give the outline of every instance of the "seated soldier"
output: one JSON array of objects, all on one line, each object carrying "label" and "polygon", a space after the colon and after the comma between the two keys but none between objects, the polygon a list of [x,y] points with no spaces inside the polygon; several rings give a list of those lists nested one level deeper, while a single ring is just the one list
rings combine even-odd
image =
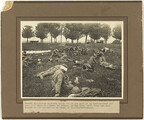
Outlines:
[{"label": "seated soldier", "polygon": [[94,68],[97,62],[96,59],[97,59],[97,55],[95,53],[94,55],[90,57],[91,58],[87,61],[88,62],[83,65],[83,70],[85,70],[93,72],[94,70]]},{"label": "seated soldier", "polygon": [[116,66],[110,63],[106,62],[106,60],[103,53],[101,51],[98,56],[99,56],[99,59],[100,65],[106,68],[113,69],[113,70],[116,69]]}]

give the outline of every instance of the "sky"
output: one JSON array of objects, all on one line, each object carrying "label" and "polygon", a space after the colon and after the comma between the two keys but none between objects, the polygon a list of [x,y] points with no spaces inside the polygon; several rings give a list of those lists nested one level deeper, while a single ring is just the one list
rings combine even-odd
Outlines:
[{"label": "sky", "polygon": [[[108,24],[111,28],[112,30],[116,25],[120,24],[118,25],[121,25],[122,31],[122,39],[123,37],[123,21],[21,21],[21,30],[22,32],[22,28],[27,25],[29,25],[33,27],[33,30],[35,30],[35,26],[36,27],[38,23],[95,23]],[[111,36],[108,40],[107,43],[111,43],[116,39]],[[36,37],[33,37],[29,39],[29,41],[33,40],[34,41],[40,41],[40,39]],[[48,35],[48,38],[45,38],[44,41],[46,43],[50,41],[50,35]],[[85,39],[85,37],[82,37],[79,41],[79,42],[84,43]],[[23,38],[21,34],[21,38],[22,42],[26,42],[26,38]],[[60,41],[61,37],[59,36],[58,35],[57,40]],[[66,41],[65,37],[63,36],[62,38],[64,42]],[[69,40],[68,38],[68,42],[71,42],[70,38]],[[90,37],[87,38],[90,39]],[[99,38],[102,39],[104,38]]]}]

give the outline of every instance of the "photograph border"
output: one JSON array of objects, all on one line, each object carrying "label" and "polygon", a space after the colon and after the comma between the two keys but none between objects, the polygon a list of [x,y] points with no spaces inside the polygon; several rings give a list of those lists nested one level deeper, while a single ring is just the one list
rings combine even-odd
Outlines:
[{"label": "photograph border", "polygon": [[[127,85],[127,82],[125,82],[125,67],[124,63],[125,65],[127,62],[125,63],[125,49],[129,49],[125,47],[125,46],[127,42],[124,41],[126,41],[126,37],[127,21],[127,17],[123,16],[123,17],[98,17],[94,16],[82,17],[75,16],[77,17],[71,17],[65,16],[67,17],[43,17],[45,18],[41,17],[40,18],[30,17],[17,17],[17,24],[19,24],[18,26],[21,27],[21,25],[20,23],[23,21],[52,21],[50,22],[55,21],[61,21],[65,22],[70,21],[82,21],[87,22],[104,21],[118,21],[123,22],[123,27],[122,31],[123,29],[122,35],[123,39],[122,44],[122,50],[121,48],[122,52],[122,58],[121,56],[122,61],[121,61],[123,65],[121,67],[123,68],[122,71],[122,97],[76,97],[72,98],[64,97],[22,97],[22,77],[21,79],[21,83],[20,81],[21,87],[20,98],[16,100],[18,101],[16,102],[21,102],[23,100],[63,100],[61,99],[66,100],[115,100],[126,101],[124,100],[127,96],[127,91],[125,96],[125,87],[126,89],[125,85]],[[21,38],[21,31],[20,33],[21,28],[16,27],[18,28],[17,31],[17,36],[19,36],[20,44],[20,49],[22,49],[21,45],[22,45],[20,38]],[[74,20],[65,20],[65,18],[69,18]],[[117,18],[120,20],[108,20],[111,19],[117,19]],[[91,18],[93,18],[96,20],[91,20]],[[22,65],[20,70],[21,72],[22,70]],[[76,20],[80,18],[82,20]],[[44,20],[44,19],[48,19],[49,20]],[[18,90],[17,93],[19,94]],[[60,18],[60,20],[57,19]],[[20,75],[21,77],[23,76],[21,75]],[[21,59],[20,62],[21,64]],[[127,102],[122,102],[125,103]],[[126,17],[126,21],[125,19]],[[88,20],[85,20],[86,19]],[[18,40],[17,41],[18,43]]]}]

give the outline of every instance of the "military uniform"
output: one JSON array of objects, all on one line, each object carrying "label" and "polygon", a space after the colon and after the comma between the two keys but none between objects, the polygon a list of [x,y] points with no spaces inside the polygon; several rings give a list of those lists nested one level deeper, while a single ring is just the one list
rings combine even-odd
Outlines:
[{"label": "military uniform", "polygon": [[96,62],[96,57],[95,56],[91,56],[89,60],[88,59],[87,63],[84,64],[83,67],[84,70],[93,71],[94,71],[94,69]]},{"label": "military uniform", "polygon": [[106,62],[106,60],[104,56],[102,55],[99,59],[100,65],[106,68],[115,69],[116,69],[116,65],[115,67],[113,64]]},{"label": "military uniform", "polygon": [[48,70],[42,72],[38,74],[37,73],[37,77],[41,77],[39,78],[44,79],[42,78],[49,75],[53,75],[55,72],[56,71],[60,69],[61,67],[62,66],[67,66],[63,64],[63,65],[57,65],[48,69]]},{"label": "military uniform", "polygon": [[61,88],[68,89],[72,89],[73,87],[73,85],[69,83],[69,80],[68,76],[67,76],[63,73],[61,69],[60,69],[56,71],[55,72],[52,76],[52,89],[55,90],[55,97],[56,97],[60,96],[61,92]]}]

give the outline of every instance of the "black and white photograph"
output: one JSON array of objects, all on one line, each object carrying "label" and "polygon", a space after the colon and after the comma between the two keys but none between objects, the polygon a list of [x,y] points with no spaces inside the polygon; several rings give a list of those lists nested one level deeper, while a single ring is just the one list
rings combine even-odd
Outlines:
[{"label": "black and white photograph", "polygon": [[49,99],[87,99],[123,99],[123,93],[124,83],[123,79],[124,67],[123,62],[124,56],[123,52],[124,40],[124,36],[123,32],[124,30],[123,21],[20,21],[20,28],[21,64],[21,98],[26,99],[42,99],[40,98]]}]

